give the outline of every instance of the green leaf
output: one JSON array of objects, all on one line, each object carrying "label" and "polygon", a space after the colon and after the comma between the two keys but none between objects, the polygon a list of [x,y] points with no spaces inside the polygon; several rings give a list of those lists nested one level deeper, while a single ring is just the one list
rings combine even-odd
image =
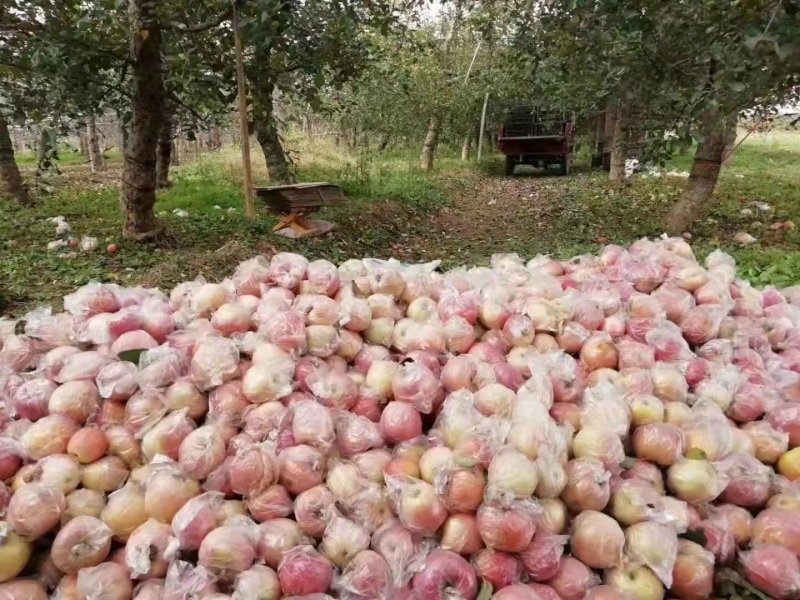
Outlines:
[{"label": "green leaf", "polygon": [[693,530],[690,530],[678,536],[684,539],[691,541],[705,547],[707,543],[707,537],[705,533],[702,529],[697,529]]},{"label": "green leaf", "polygon": [[122,361],[131,362],[138,365],[141,354],[147,350],[145,349],[131,349],[119,353],[118,358]]},{"label": "green leaf", "polygon": [[477,596],[476,595],[476,600],[490,600],[492,596],[493,592],[493,587],[489,582],[484,579],[482,582],[481,587]]}]

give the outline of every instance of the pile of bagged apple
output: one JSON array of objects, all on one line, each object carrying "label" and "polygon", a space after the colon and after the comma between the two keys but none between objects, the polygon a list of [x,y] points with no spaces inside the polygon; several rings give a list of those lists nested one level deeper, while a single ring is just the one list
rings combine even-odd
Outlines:
[{"label": "pile of bagged apple", "polygon": [[41,308],[0,327],[0,600],[176,600],[225,599],[462,600],[705,599],[713,596],[721,574],[738,571],[748,584],[777,599],[800,598],[800,288],[758,290],[737,278],[733,259],[717,250],[700,265],[685,240],[662,238],[561,261],[495,254],[489,266],[439,272],[437,262],[418,266],[365,258],[336,265],[287,253],[245,261],[223,282],[185,281],[167,295],[157,290],[91,283],[64,297],[64,313]]}]

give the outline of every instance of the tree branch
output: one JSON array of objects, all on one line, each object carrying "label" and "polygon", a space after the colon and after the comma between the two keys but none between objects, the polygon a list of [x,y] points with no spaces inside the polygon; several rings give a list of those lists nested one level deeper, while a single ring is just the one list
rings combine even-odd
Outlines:
[{"label": "tree branch", "polygon": [[175,30],[182,33],[200,33],[214,28],[220,25],[231,17],[233,9],[232,6],[227,9],[219,16],[205,23],[194,24],[190,24],[174,21],[168,22],[165,28]]},{"label": "tree branch", "polygon": [[192,107],[181,100],[174,92],[175,91],[167,92],[167,98],[176,104],[182,107],[198,120],[203,123],[206,123],[214,114],[214,113],[204,116]]}]

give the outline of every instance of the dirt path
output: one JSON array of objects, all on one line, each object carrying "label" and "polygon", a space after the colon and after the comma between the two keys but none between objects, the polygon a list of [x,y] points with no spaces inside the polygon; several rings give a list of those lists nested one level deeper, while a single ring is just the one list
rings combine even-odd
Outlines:
[{"label": "dirt path", "polygon": [[432,216],[429,232],[414,237],[408,244],[417,254],[438,255],[446,260],[460,264],[485,261],[492,253],[517,251],[523,253],[554,251],[561,247],[571,247],[573,241],[586,240],[587,228],[596,229],[584,221],[582,211],[569,201],[576,196],[578,189],[585,189],[591,180],[588,174],[574,174],[568,179],[537,172],[511,178],[497,175],[471,174],[459,184],[450,185],[451,205],[439,210]]}]

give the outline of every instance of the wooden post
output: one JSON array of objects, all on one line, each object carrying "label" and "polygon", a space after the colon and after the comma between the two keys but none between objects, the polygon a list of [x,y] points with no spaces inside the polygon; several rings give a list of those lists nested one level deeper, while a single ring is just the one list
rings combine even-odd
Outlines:
[{"label": "wooden post", "polygon": [[476,45],[472,59],[465,77],[464,83],[467,83],[474,65],[479,51],[482,43],[482,39],[480,39]]},{"label": "wooden post", "polygon": [[489,97],[489,92],[487,92],[485,96],[483,105],[482,110],[478,143],[477,156],[477,160],[479,164],[482,156],[482,148],[484,135],[486,114]]},{"label": "wooden post", "polygon": [[232,19],[235,38],[236,72],[237,80],[241,145],[245,200],[245,210],[247,217],[252,218],[256,216],[252,183],[247,105],[244,75],[243,50],[238,15],[234,1]]}]

